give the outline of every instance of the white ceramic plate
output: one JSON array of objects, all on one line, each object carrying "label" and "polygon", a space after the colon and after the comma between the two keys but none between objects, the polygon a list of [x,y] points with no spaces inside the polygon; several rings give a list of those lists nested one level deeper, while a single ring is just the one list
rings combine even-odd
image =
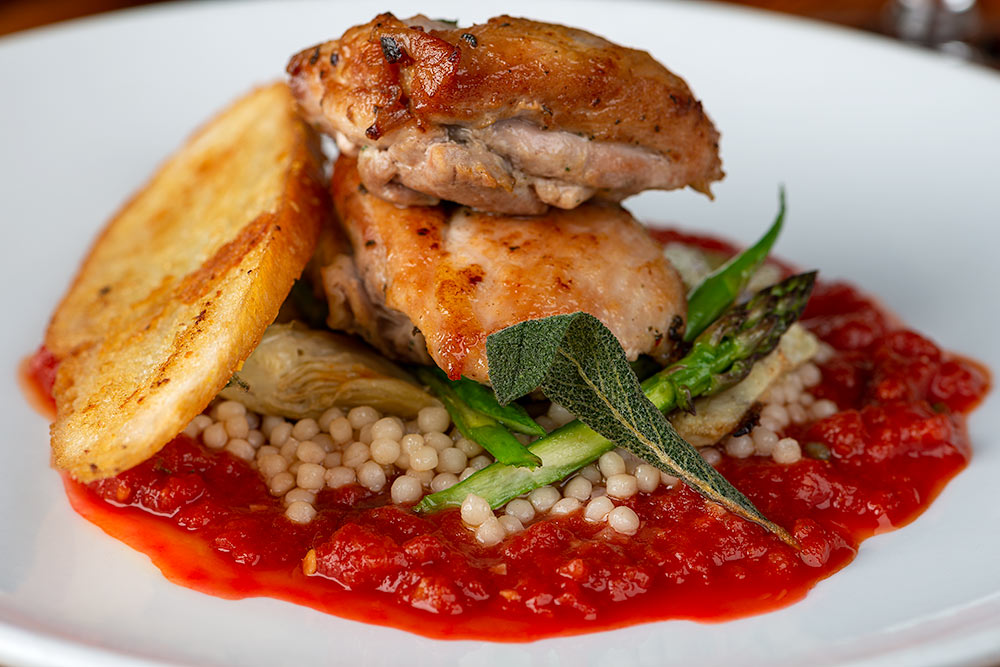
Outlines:
[{"label": "white ceramic plate", "polygon": [[[0,211],[3,217],[0,271],[4,316],[0,393],[6,434],[0,447],[0,664],[315,664],[614,665],[635,664],[981,664],[1000,658],[1000,506],[994,495],[1000,472],[1000,403],[995,392],[970,420],[976,458],[914,525],[865,543],[855,563],[815,588],[805,601],[779,612],[720,625],[671,622],[524,645],[436,642],[389,629],[360,625],[273,600],[223,601],[166,583],[149,561],[73,514],[48,463],[46,423],[24,404],[14,380],[17,359],[35,348],[51,311],[99,226],[196,125],[251,85],[279,77],[289,54],[339,33],[390,5],[396,13],[479,19],[502,10],[470,2],[196,4],[154,7],[0,39]],[[556,4],[510,0],[503,11],[587,27],[619,42],[646,48],[689,81],[724,134],[722,148],[727,173],[713,204],[691,193],[655,193],[629,202],[644,219],[672,221],[749,241],[771,220],[779,182],[788,186],[791,213],[779,253],[831,276],[849,276],[938,342],[1000,368],[997,344],[1000,228],[1000,76],[873,38],[804,22],[706,4],[579,2]]]}]

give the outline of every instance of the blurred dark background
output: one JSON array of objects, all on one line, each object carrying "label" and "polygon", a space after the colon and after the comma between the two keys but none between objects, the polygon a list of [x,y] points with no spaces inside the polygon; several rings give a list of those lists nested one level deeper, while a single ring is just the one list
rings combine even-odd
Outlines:
[{"label": "blurred dark background", "polygon": [[[728,0],[732,4],[740,4],[819,20],[891,36],[995,67],[1000,67],[1000,0]],[[0,35],[11,33],[56,22],[144,4],[153,4],[148,0],[0,0]]]}]

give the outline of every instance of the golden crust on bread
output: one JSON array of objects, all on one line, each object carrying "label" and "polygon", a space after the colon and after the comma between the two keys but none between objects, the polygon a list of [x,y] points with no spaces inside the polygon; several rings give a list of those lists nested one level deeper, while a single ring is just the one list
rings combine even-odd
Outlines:
[{"label": "golden crust on bread", "polygon": [[53,391],[58,413],[50,431],[54,465],[84,482],[112,476],[151,457],[203,410],[255,347],[311,255],[328,209],[322,179],[322,159],[316,135],[297,117],[292,99],[284,83],[255,90],[229,107],[196,134],[109,223],[95,243],[47,329],[45,344],[60,362]]}]

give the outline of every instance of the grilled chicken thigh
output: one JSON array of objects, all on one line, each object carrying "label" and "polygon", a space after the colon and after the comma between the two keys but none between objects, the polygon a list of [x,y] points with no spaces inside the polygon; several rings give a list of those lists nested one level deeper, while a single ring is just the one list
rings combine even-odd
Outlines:
[{"label": "grilled chicken thigh", "polygon": [[361,179],[370,192],[400,205],[433,205],[442,199],[489,211],[510,214],[540,214],[551,205],[568,210],[593,197],[616,201],[643,190],[690,187],[703,192],[723,175],[718,154],[718,133],[685,83],[645,52],[621,47],[582,30],[504,16],[465,29],[419,16],[403,21],[384,13],[369,23],[351,28],[340,38],[297,53],[288,65],[291,86],[307,119],[336,138],[343,153],[357,156]]},{"label": "grilled chicken thigh", "polygon": [[546,215],[532,218],[505,218],[450,205],[400,208],[371,194],[362,184],[355,159],[341,155],[335,167],[331,186],[336,209],[354,254],[340,253],[323,270],[323,282],[330,303],[330,326],[359,333],[389,355],[422,362],[432,359],[454,379],[462,375],[484,383],[489,381],[484,341],[490,333],[527,319],[580,311],[589,312],[605,323],[618,338],[631,360],[643,352],[664,358],[674,346],[670,336],[682,333],[685,297],[681,280],[663,255],[660,245],[623,208],[611,202],[589,202],[572,211],[552,209]]}]

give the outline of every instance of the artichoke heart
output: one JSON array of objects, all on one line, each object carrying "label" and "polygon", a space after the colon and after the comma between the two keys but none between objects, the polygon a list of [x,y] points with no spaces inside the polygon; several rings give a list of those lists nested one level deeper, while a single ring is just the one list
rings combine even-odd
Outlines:
[{"label": "artichoke heart", "polygon": [[260,343],[230,383],[220,394],[224,398],[240,401],[254,411],[296,419],[317,418],[327,409],[334,406],[347,409],[367,404],[384,413],[413,419],[421,408],[440,404],[425,391],[401,368],[348,336],[309,328],[297,321],[285,324],[273,324],[266,331]]}]

